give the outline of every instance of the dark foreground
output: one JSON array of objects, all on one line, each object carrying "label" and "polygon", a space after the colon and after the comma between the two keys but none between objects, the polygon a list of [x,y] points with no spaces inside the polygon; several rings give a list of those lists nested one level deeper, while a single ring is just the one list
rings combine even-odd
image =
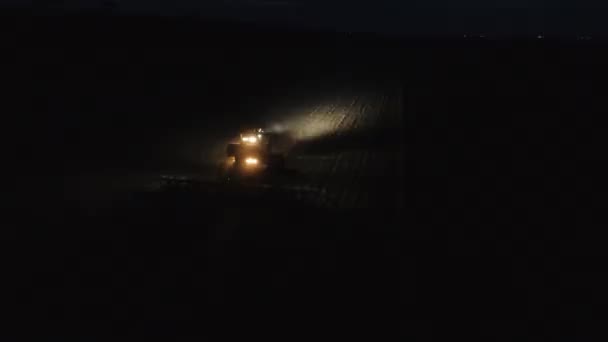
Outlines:
[{"label": "dark foreground", "polygon": [[[5,278],[9,288],[5,308],[24,330],[19,335],[32,332],[53,335],[207,336],[213,338],[347,338],[437,340],[458,338],[492,340],[562,340],[592,338],[599,332],[598,311],[605,299],[601,213],[605,205],[604,133],[606,105],[599,90],[606,80],[606,49],[600,45],[517,42],[409,41],[376,37],[280,31],[182,19],[84,17],[64,19],[23,16],[2,22],[8,32],[17,32],[6,46],[6,82],[13,89],[5,104],[8,176],[11,222],[5,225]],[[289,159],[299,178],[284,187],[222,186],[203,176],[212,169],[226,142],[240,129],[261,123],[285,126],[301,139]],[[199,174],[201,181],[177,187],[149,187],[162,174]],[[74,30],[89,34],[90,40],[80,41]]]}]

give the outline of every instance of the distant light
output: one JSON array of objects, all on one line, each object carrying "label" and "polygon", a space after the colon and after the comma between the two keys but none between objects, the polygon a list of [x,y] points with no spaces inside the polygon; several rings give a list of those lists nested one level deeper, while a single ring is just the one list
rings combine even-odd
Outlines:
[{"label": "distant light", "polygon": [[537,39],[544,39],[544,36],[543,35],[539,35],[538,34]]}]

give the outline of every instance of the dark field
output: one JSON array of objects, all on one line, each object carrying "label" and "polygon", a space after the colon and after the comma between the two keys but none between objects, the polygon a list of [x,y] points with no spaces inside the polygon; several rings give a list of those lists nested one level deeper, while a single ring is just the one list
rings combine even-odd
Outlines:
[{"label": "dark field", "polygon": [[[603,44],[559,41],[476,41],[405,38],[324,32],[307,32],[223,22],[203,22],[193,18],[114,17],[99,15],[57,18],[16,14],[1,22],[8,38],[2,45],[3,82],[8,89],[3,105],[9,209],[4,231],[8,311],[30,331],[52,335],[206,336],[212,338],[348,338],[435,340],[458,337],[491,340],[577,340],[597,335],[597,312],[605,303],[601,214],[605,206],[605,89],[608,51]],[[228,141],[246,127],[279,126],[299,139],[286,161],[296,175],[287,181],[250,185],[218,184],[214,170]],[[191,180],[179,186],[161,186],[160,175],[187,176]]]}]

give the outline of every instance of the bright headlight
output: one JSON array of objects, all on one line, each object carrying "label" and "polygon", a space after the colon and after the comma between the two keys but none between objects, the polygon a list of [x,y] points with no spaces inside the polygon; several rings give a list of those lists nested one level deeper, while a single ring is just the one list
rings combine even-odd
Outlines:
[{"label": "bright headlight", "polygon": [[253,144],[257,143],[258,140],[259,139],[254,136],[245,136],[247,137],[242,137],[243,142],[251,143]]},{"label": "bright headlight", "polygon": [[245,163],[250,166],[254,166],[259,164],[259,162],[257,158],[246,158]]}]

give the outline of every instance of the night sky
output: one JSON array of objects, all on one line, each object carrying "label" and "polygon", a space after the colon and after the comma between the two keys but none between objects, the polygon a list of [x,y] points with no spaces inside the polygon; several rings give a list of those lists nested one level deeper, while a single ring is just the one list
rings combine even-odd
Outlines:
[{"label": "night sky", "polygon": [[299,26],[328,28],[343,31],[376,31],[400,33],[443,34],[477,33],[498,34],[608,34],[608,2],[599,0],[563,0],[559,1],[537,0],[496,0],[492,1],[472,0],[401,0],[207,0],[203,1],[185,0],[158,1],[140,0],[4,0],[10,3],[28,5],[53,3],[55,7],[76,8],[97,8],[103,3],[113,2],[119,10],[138,13],[147,12],[171,15],[190,14],[194,13],[211,16],[230,17],[253,21],[287,23]]}]

